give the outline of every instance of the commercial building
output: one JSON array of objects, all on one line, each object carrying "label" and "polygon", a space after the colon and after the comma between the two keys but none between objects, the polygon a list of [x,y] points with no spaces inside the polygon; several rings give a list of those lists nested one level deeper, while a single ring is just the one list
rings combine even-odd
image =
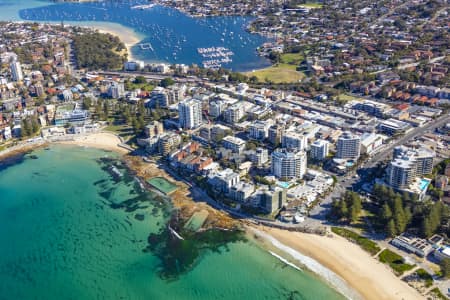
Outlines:
[{"label": "commercial building", "polygon": [[385,104],[373,101],[367,100],[363,100],[365,101],[357,102],[351,107],[356,110],[363,111],[371,115],[378,117],[382,117],[387,114],[388,111],[392,109],[390,106]]},{"label": "commercial building", "polygon": [[55,125],[60,126],[62,126],[70,123],[70,124],[74,125],[83,124],[88,118],[88,111],[79,109],[77,105],[70,104],[68,105],[62,105],[57,108],[54,119]]},{"label": "commercial building", "polygon": [[272,154],[271,170],[273,175],[278,178],[285,179],[291,179],[302,178],[306,172],[307,160],[306,156],[306,152],[301,150],[295,149],[276,149]]},{"label": "commercial building", "polygon": [[237,137],[229,136],[227,136],[223,138],[222,143],[223,147],[230,150],[235,153],[240,154],[244,151],[246,146],[246,142],[243,140]]},{"label": "commercial building", "polygon": [[346,131],[348,132],[345,132],[338,138],[336,150],[336,158],[341,159],[358,159],[360,155],[361,142],[361,138],[359,136],[355,135],[350,132]]},{"label": "commercial building", "polygon": [[408,252],[414,253],[415,254],[421,257],[426,257],[433,249],[432,245],[426,240],[415,237],[410,235],[405,234],[401,234],[403,235],[398,236],[391,241],[391,243],[395,246]]},{"label": "commercial building", "polygon": [[443,260],[444,259],[449,259],[450,257],[450,247],[448,246],[443,246],[437,249],[433,252],[434,257],[439,261]]},{"label": "commercial building", "polygon": [[383,144],[383,140],[382,136],[375,133],[364,133],[361,137],[361,153],[364,153],[369,155],[377,149]]},{"label": "commercial building", "polygon": [[402,121],[397,120],[390,118],[392,119],[385,120],[381,122],[378,126],[379,131],[388,135],[393,135],[405,133],[410,127],[411,126],[407,123]]},{"label": "commercial building", "polygon": [[315,142],[311,144],[310,149],[311,149],[310,154],[311,158],[317,160],[323,160],[328,156],[329,150],[329,142],[328,142],[324,140],[316,140]]},{"label": "commercial building", "polygon": [[181,128],[188,129],[193,129],[199,127],[202,123],[202,109],[201,102],[193,99],[188,99],[179,103],[178,107],[179,117],[179,124]]}]

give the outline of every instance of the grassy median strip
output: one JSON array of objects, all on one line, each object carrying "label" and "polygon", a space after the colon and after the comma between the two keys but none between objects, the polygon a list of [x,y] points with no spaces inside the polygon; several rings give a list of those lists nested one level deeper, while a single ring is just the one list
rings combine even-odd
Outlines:
[{"label": "grassy median strip", "polygon": [[433,297],[433,299],[440,299],[444,300],[448,299],[439,289],[437,286],[436,288],[432,289],[428,295],[432,295]]},{"label": "grassy median strip", "polygon": [[406,271],[413,269],[415,265],[412,265],[404,263],[403,258],[399,255],[387,249],[386,249],[381,252],[379,256],[379,260],[383,263],[388,264],[394,271],[397,275],[401,275]]},{"label": "grassy median strip", "polygon": [[363,249],[368,252],[372,255],[374,255],[380,251],[381,250],[379,246],[374,242],[369,239],[362,236],[350,230],[342,228],[336,227],[332,227],[331,229],[333,233],[337,234],[359,245]]},{"label": "grassy median strip", "polygon": [[424,281],[427,288],[432,286],[433,282],[433,277],[425,270],[421,268],[417,270],[416,273],[420,279]]}]

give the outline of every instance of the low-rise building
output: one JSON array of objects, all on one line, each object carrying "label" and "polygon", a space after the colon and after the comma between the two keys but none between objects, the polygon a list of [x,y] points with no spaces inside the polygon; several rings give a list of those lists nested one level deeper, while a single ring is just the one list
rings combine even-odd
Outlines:
[{"label": "low-rise building", "polygon": [[63,126],[70,123],[70,124],[75,125],[84,124],[88,118],[88,111],[77,108],[79,107],[75,104],[69,104],[67,105],[62,105],[58,106],[55,114],[54,119],[55,125],[59,126]]},{"label": "low-rise building", "polygon": [[158,141],[158,148],[160,153],[165,156],[166,155],[170,153],[174,148],[181,144],[182,140],[181,136],[175,133],[169,132],[162,135],[161,135]]},{"label": "low-rise building", "polygon": [[404,134],[410,127],[411,126],[407,123],[399,120],[391,119],[393,118],[390,119],[381,121],[379,125],[378,126],[378,130],[383,133],[389,135]]},{"label": "low-rise building", "polygon": [[281,139],[282,147],[284,148],[291,149],[295,148],[299,150],[305,150],[307,147],[307,138],[303,133],[292,130],[290,130],[284,132]]},{"label": "low-rise building", "polygon": [[268,150],[264,148],[259,147],[253,151],[252,152],[249,156],[250,159],[253,163],[254,164],[259,167],[263,165],[268,162],[269,159]]},{"label": "low-rise building", "polygon": [[243,140],[237,137],[231,136],[227,136],[223,138],[222,143],[222,144],[224,148],[232,150],[232,152],[239,154],[240,154],[244,151],[246,146],[246,142]]},{"label": "low-rise building", "polygon": [[229,197],[235,201],[242,203],[248,203],[251,196],[254,193],[255,187],[253,184],[244,182],[240,182],[233,186],[231,187],[229,193]]},{"label": "low-rise building", "polygon": [[381,135],[374,133],[364,133],[361,137],[361,153],[364,153],[369,155],[380,147],[383,143],[383,139]]},{"label": "low-rise building", "polygon": [[249,130],[249,138],[257,140],[264,140],[268,137],[268,133],[269,129],[272,124],[272,120],[263,121],[257,120],[250,125]]},{"label": "low-rise building", "polygon": [[208,182],[218,191],[227,194],[228,194],[231,188],[236,185],[240,182],[240,178],[239,174],[230,169],[226,169],[209,176]]},{"label": "low-rise building", "polygon": [[391,241],[392,245],[393,245],[399,248],[408,252],[413,253],[421,257],[425,257],[433,250],[432,246],[427,240],[418,238],[407,234],[403,234],[399,236],[398,236]]}]

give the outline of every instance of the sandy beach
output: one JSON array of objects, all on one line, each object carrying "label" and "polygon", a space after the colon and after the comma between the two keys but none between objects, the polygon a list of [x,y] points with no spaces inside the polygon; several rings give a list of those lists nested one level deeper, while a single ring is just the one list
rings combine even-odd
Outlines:
[{"label": "sandy beach", "polygon": [[406,300],[425,299],[417,291],[398,278],[393,273],[388,267],[369,255],[358,246],[337,235],[330,237],[321,236],[296,232],[291,232],[283,230],[258,226],[255,229],[267,234],[274,238],[284,245],[307,256],[312,258],[336,274],[341,278],[360,295],[365,299],[374,300],[387,299],[385,300],[402,299]]},{"label": "sandy beach", "polygon": [[75,139],[70,141],[59,141],[55,143],[70,145],[76,145],[80,146],[96,148],[106,150],[113,151],[124,155],[129,153],[129,151],[119,146],[121,142],[118,136],[112,133],[106,132],[98,132],[100,133],[95,133],[87,135],[79,136],[75,137]]}]

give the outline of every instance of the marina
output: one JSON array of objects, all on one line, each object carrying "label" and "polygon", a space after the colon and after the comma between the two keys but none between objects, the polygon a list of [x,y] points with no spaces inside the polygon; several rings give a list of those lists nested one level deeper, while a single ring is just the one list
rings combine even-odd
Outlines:
[{"label": "marina", "polygon": [[204,68],[216,69],[221,68],[223,64],[228,64],[234,62],[230,57],[235,54],[229,49],[224,47],[209,47],[207,48],[198,48],[197,51],[202,57],[208,59],[201,62]]},{"label": "marina", "polygon": [[[258,55],[255,49],[267,41],[267,37],[249,33],[246,28],[251,19],[250,17],[202,17],[194,18],[186,15],[177,10],[161,6],[145,1],[131,0],[129,1],[108,1],[73,3],[40,2],[42,6],[22,9],[17,12],[21,20],[45,22],[61,22],[88,25],[98,23],[116,23],[129,28],[136,32],[142,39],[131,48],[131,53],[133,58],[149,63],[156,62],[196,64],[209,68],[225,67],[237,71],[246,71],[269,66],[270,62],[266,59]],[[199,49],[206,50],[199,53]],[[238,51],[239,57],[235,55]]]}]

